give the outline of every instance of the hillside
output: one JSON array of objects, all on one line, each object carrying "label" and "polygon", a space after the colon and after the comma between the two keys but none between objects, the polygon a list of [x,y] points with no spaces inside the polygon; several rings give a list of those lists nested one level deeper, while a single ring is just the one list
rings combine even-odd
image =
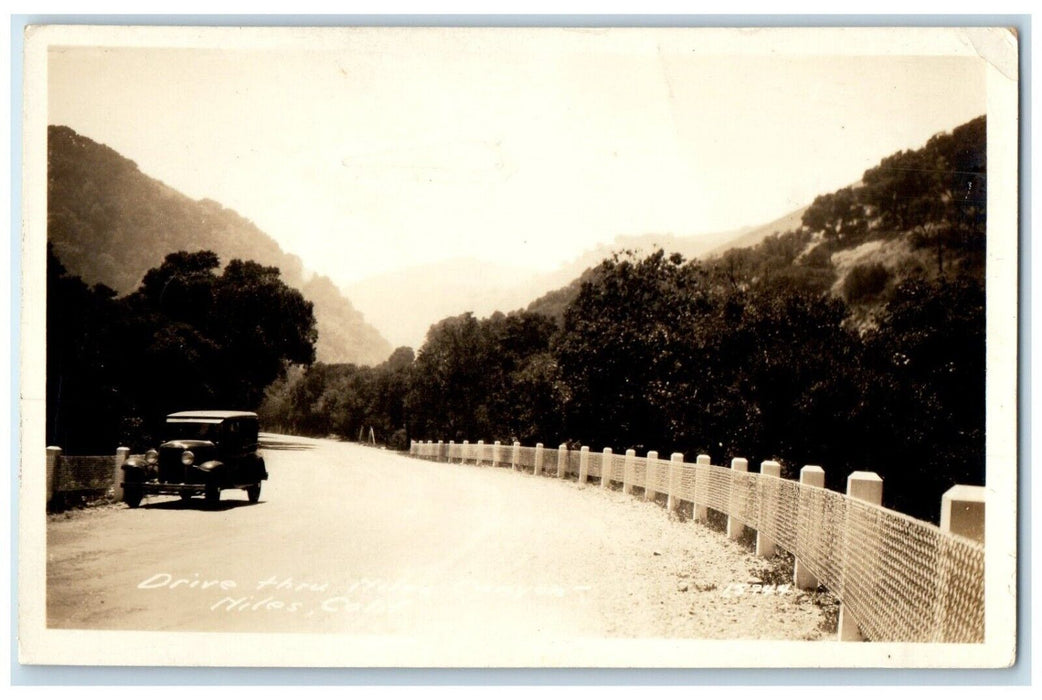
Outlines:
[{"label": "hillside", "polygon": [[158,265],[167,253],[179,251],[213,250],[224,263],[239,257],[279,268],[284,282],[298,289],[313,303],[318,329],[317,356],[320,361],[377,364],[389,357],[392,347],[343,296],[330,280],[322,276],[308,277],[299,258],[283,251],[278,244],[249,220],[211,200],[194,200],[140,172],[134,162],[62,125],[48,127],[48,239],[61,262],[73,274],[92,284],[103,283],[123,295],[136,289],[146,271]]},{"label": "hillside", "polygon": [[750,226],[728,231],[702,235],[682,236],[649,234],[642,236],[620,236],[610,245],[603,244],[585,253],[574,261],[559,269],[552,277],[546,276],[544,288],[538,291],[538,296],[526,306],[526,310],[559,319],[563,316],[565,307],[578,295],[582,283],[592,278],[598,265],[615,254],[623,254],[629,252],[638,257],[646,256],[659,249],[672,253],[679,253],[688,260],[710,257],[732,248],[757,243],[794,220],[798,221],[803,208],[772,222],[759,226]]},{"label": "hillside", "polygon": [[[984,215],[986,200],[986,118],[979,117],[946,133],[936,134],[921,149],[899,152],[883,158],[878,165],[866,171],[859,182],[832,193],[820,195],[814,202],[766,224],[724,234],[693,239],[666,237],[652,244],[668,253],[680,253],[686,260],[698,259],[721,274],[757,282],[768,278],[783,279],[796,286],[844,299],[849,309],[849,324],[862,330],[873,326],[879,312],[902,282],[914,276],[928,280],[963,275],[984,282]],[[566,306],[578,296],[582,283],[592,277],[597,260],[582,274],[533,300],[526,309],[560,319]],[[629,246],[640,258],[652,250],[635,245]],[[719,238],[719,245],[696,245]]]},{"label": "hillside", "polygon": [[754,281],[781,278],[812,291],[827,292],[847,303],[849,325],[864,331],[875,326],[878,315],[903,283],[912,279],[931,281],[963,277],[983,285],[986,236],[987,150],[985,117],[979,117],[948,132],[934,135],[922,148],[891,154],[869,169],[858,183],[817,197],[808,207],[776,223],[775,232],[751,246],[730,248],[708,263]]},{"label": "hillside", "polygon": [[[697,255],[684,255],[689,259],[699,257],[706,258],[718,256],[731,249],[751,247],[759,244],[770,235],[798,229],[802,226],[802,216],[808,207],[804,206],[775,220],[763,225],[752,227],[737,237],[726,241],[722,244]],[[682,250],[677,251],[684,254]]]}]

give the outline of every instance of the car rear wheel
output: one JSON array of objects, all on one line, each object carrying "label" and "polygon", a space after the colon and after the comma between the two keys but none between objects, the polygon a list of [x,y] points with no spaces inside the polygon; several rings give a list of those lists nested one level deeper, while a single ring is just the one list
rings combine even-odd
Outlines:
[{"label": "car rear wheel", "polygon": [[143,497],[143,491],[140,487],[128,486],[124,490],[124,497],[123,499],[129,508],[137,508],[140,504]]},{"label": "car rear wheel", "polygon": [[246,488],[246,492],[250,503],[258,503],[261,491],[261,484],[256,484]]},{"label": "car rear wheel", "polygon": [[215,483],[210,483],[206,485],[205,494],[205,502],[208,507],[215,508],[219,502],[220,498],[220,487]]}]

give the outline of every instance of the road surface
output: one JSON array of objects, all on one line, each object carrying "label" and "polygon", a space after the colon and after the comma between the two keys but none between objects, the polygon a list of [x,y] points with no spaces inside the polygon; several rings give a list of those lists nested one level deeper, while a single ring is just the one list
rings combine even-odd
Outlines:
[{"label": "road surface", "polygon": [[749,587],[764,564],[744,546],[705,526],[672,517],[661,507],[618,492],[489,466],[435,464],[356,444],[265,435],[264,454],[270,476],[256,505],[249,504],[243,491],[224,491],[219,509],[205,510],[200,498],[186,504],[175,497],[151,497],[135,510],[121,504],[50,517],[47,534],[47,625],[63,629],[323,633],[491,638],[497,635],[559,635],[616,638],[825,639],[822,609],[801,592]]}]

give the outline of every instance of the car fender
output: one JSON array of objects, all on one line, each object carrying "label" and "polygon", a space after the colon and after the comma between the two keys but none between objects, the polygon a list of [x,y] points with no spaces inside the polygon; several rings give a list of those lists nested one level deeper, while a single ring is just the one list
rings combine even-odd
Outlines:
[{"label": "car fender", "polygon": [[130,481],[145,481],[149,479],[150,473],[150,467],[143,457],[130,457],[125,461],[121,467],[124,473],[125,480]]}]

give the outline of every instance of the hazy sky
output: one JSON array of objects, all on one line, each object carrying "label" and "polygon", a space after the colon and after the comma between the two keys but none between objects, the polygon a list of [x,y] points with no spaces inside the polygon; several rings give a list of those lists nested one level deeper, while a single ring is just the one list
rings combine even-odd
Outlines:
[{"label": "hazy sky", "polygon": [[143,172],[195,198],[211,198],[249,218],[312,269],[344,284],[399,267],[464,256],[547,270],[623,233],[708,233],[766,222],[859,179],[863,171],[897,149],[919,147],[934,133],[949,129],[987,111],[983,62],[976,58],[903,55],[848,55],[849,37],[807,34],[779,43],[753,29],[726,36],[574,29],[539,31],[472,31],[362,30],[305,41],[274,40],[256,49],[52,48],[49,61],[49,123],[69,126],[135,161]]}]

